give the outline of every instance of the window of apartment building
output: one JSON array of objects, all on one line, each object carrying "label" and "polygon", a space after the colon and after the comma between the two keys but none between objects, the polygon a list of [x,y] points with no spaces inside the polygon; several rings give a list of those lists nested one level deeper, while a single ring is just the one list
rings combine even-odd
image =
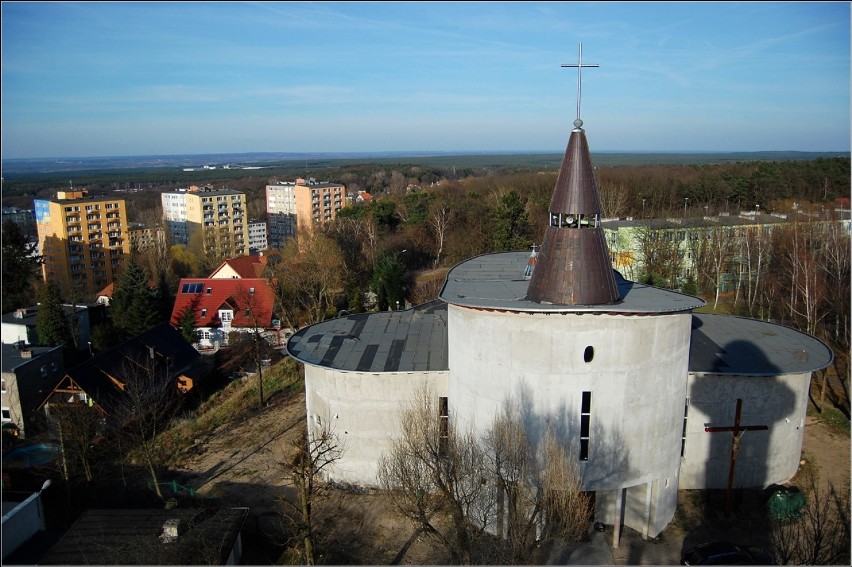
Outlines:
[{"label": "window of apartment building", "polygon": [[212,289],[213,288],[209,287],[207,288],[206,289],[206,294],[209,295],[212,293]]},{"label": "window of apartment building", "polygon": [[7,390],[6,385],[6,380],[4,379],[0,379],[0,392],[5,393],[6,393]]},{"label": "window of apartment building", "polygon": [[2,407],[2,422],[11,422],[10,408],[8,407]]},{"label": "window of apartment building", "polygon": [[202,317],[206,316],[207,310],[206,308],[202,308],[201,311],[201,317]]},{"label": "window of apartment building", "polygon": [[229,310],[223,310],[221,311],[220,312],[220,318],[222,322],[228,322],[232,320],[233,318],[233,312]]},{"label": "window of apartment building", "polygon": [[591,395],[590,391],[584,391],[581,398],[580,435],[580,460],[587,461],[589,457],[590,425]]},{"label": "window of apartment building", "polygon": [[687,430],[688,415],[689,405],[689,397],[685,401],[683,421],[682,434],[681,457],[684,457],[685,453],[685,449]]}]

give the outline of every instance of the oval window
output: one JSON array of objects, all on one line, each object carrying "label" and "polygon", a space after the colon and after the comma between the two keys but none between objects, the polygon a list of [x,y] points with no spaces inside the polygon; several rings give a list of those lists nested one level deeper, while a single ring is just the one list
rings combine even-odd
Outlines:
[{"label": "oval window", "polygon": [[588,363],[592,361],[594,356],[594,348],[591,346],[587,346],[585,349],[583,357],[585,362]]}]

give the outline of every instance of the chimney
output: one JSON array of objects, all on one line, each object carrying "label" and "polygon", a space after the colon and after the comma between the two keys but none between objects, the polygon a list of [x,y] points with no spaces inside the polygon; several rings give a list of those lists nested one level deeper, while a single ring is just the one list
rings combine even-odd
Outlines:
[{"label": "chimney", "polygon": [[165,521],[162,527],[162,532],[159,537],[162,542],[167,544],[176,541],[185,531],[186,524],[176,517]]},{"label": "chimney", "polygon": [[33,356],[33,351],[28,349],[23,349],[23,348],[19,351],[21,356],[21,357],[25,359],[31,359]]},{"label": "chimney", "polygon": [[18,308],[14,313],[14,318],[21,319],[27,314],[27,309],[25,308]]}]

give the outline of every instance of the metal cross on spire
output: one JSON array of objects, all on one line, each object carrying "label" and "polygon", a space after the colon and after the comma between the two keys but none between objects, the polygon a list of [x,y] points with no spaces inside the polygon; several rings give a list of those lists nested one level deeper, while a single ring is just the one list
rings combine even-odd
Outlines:
[{"label": "metal cross on spire", "polygon": [[578,68],[578,81],[577,104],[577,117],[574,122],[575,128],[580,128],[584,122],[580,119],[581,97],[581,85],[582,83],[581,78],[582,68],[587,67],[599,67],[599,64],[583,64],[582,59],[582,42],[579,45],[579,52],[578,63],[574,64],[562,64],[561,67]]}]

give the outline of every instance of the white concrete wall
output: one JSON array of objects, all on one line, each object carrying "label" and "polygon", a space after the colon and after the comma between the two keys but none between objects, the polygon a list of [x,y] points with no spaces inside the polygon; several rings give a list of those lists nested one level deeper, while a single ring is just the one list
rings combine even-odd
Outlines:
[{"label": "white concrete wall", "polygon": [[[583,390],[591,392],[591,435],[589,460],[582,463],[585,489],[606,493],[657,481],[650,508],[655,516],[636,525],[636,511],[624,515],[626,525],[643,532],[647,521],[651,537],[661,532],[675,512],[691,323],[690,313],[643,316],[627,316],[608,314],[504,313],[449,306],[449,402],[451,419],[460,427],[471,426],[484,432],[507,399],[520,403],[531,433],[541,432],[549,422],[557,427],[570,451],[579,456],[580,403]],[[614,523],[619,512],[611,507],[598,506],[595,517],[606,523]],[[584,350],[589,346],[595,348],[592,361],[584,362]]]},{"label": "white concrete wall", "polygon": [[399,432],[398,421],[401,410],[407,405],[422,384],[428,383],[435,396],[446,396],[448,372],[422,372],[374,373],[346,372],[305,364],[306,405],[309,430],[328,425],[337,436],[343,448],[342,458],[329,470],[329,476],[335,481],[377,487],[377,469],[379,460],[389,449],[392,438]]},{"label": "white concrete wall", "polygon": [[726,432],[705,432],[705,426],[733,426],[735,417],[736,399],[743,399],[741,425],[767,425],[768,431],[749,431],[742,434],[734,478],[734,487],[764,487],[787,480],[797,472],[801,455],[811,373],[772,377],[689,375],[688,382],[689,411],[685,452],[680,475],[680,489],[723,489],[727,487],[733,434]]},{"label": "white concrete wall", "polygon": [[40,492],[32,495],[2,516],[2,559],[4,560],[12,553],[38,532],[46,529],[40,494]]}]

